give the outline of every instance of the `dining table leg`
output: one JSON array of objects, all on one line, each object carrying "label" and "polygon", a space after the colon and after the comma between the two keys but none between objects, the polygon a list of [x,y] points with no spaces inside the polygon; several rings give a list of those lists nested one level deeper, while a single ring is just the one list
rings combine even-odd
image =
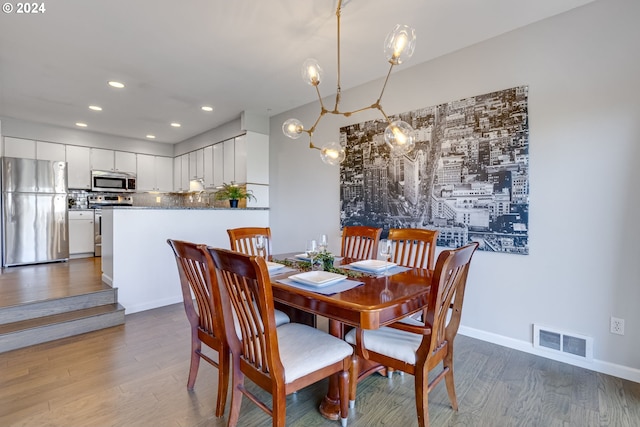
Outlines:
[{"label": "dining table leg", "polygon": [[[340,409],[339,386],[339,374],[335,374],[329,377],[329,384],[327,393],[320,405],[319,410],[322,416],[330,420],[336,420],[340,419]],[[340,322],[335,320],[329,319],[329,333],[332,335],[342,339],[343,337],[343,324]]]}]

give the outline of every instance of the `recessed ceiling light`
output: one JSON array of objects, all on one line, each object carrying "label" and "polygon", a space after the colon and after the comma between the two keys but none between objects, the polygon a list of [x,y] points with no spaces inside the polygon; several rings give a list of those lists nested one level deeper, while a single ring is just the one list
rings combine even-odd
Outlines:
[{"label": "recessed ceiling light", "polygon": [[94,105],[90,105],[89,108],[90,109],[94,111],[102,111],[102,107]]},{"label": "recessed ceiling light", "polygon": [[145,136],[147,137],[145,138],[151,139],[155,139],[156,137],[155,135],[149,134]]},{"label": "recessed ceiling light", "polygon": [[202,110],[207,112],[211,112],[213,111],[213,107],[209,106],[202,106],[201,108]]},{"label": "recessed ceiling light", "polygon": [[87,124],[82,122],[78,122],[74,124],[76,124],[76,126],[81,127],[87,127]]},{"label": "recessed ceiling light", "polygon": [[123,88],[126,86],[122,83],[117,81],[109,81],[108,84],[113,87],[116,88]]},{"label": "recessed ceiling light", "polygon": [[178,128],[181,127],[181,124],[176,122],[171,123],[171,126],[174,127]]}]

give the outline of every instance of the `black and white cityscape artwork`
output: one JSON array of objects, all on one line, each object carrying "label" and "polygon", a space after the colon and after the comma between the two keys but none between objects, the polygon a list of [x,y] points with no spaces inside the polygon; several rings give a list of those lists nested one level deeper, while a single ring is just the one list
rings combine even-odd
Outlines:
[{"label": "black and white cityscape artwork", "polygon": [[438,230],[438,246],[458,247],[472,241],[480,242],[480,250],[518,254],[528,254],[529,159],[528,86],[521,86],[399,114],[390,119],[407,121],[415,130],[416,147],[406,155],[392,155],[383,137],[387,122],[379,119],[340,128],[341,143],[346,149],[347,156],[340,169],[341,226],[364,225],[383,227],[383,238],[390,228],[421,228]]}]

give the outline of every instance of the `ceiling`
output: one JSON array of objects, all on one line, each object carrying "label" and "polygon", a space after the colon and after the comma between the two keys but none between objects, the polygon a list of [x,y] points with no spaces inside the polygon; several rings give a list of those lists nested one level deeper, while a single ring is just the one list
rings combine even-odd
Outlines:
[{"label": "ceiling", "polygon": [[[238,118],[242,111],[271,116],[315,100],[315,91],[300,79],[300,66],[307,57],[317,58],[325,71],[325,82],[320,88],[324,97],[335,93],[336,52],[336,0],[57,0],[44,2],[46,10],[38,14],[0,13],[0,116],[4,116],[72,128],[79,122],[85,122],[89,131],[145,140],[147,134],[154,134],[158,143],[176,143]],[[400,67],[409,67],[593,1],[582,0],[344,0],[342,18],[342,90],[385,76],[389,66],[382,54],[382,45],[387,33],[398,23],[414,26],[418,37],[414,56]],[[111,79],[126,84],[125,89],[113,89],[106,84]],[[215,111],[207,113],[201,110],[201,105],[211,105]],[[100,113],[88,110],[89,105],[102,106]],[[170,127],[171,122],[180,122],[181,128]]]}]

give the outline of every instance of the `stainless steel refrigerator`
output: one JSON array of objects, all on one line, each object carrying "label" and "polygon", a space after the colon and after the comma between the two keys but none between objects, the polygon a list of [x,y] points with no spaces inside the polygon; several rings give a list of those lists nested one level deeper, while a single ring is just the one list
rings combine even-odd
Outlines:
[{"label": "stainless steel refrigerator", "polygon": [[40,263],[65,260],[69,258],[67,186],[67,171],[66,162],[38,160],[4,157],[2,161],[2,266],[9,266]]}]

